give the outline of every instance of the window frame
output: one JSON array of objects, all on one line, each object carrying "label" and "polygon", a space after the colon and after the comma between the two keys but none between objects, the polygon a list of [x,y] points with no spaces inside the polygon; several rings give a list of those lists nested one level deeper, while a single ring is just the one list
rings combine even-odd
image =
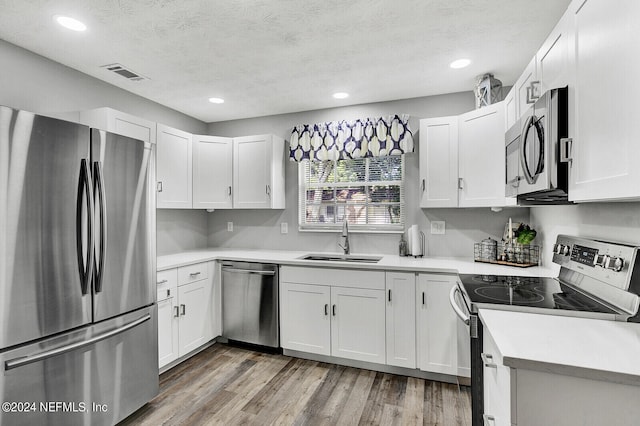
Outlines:
[{"label": "window frame", "polygon": [[[387,203],[400,206],[400,222],[396,224],[361,224],[349,223],[349,232],[362,233],[396,234],[404,232],[406,224],[406,214],[405,185],[406,167],[405,154],[401,156],[401,175],[400,180],[390,181],[369,181],[369,164],[372,159],[392,158],[397,156],[381,157],[372,157],[360,158],[354,160],[363,160],[367,162],[365,166],[366,176],[365,181],[320,183],[313,185],[308,185],[307,178],[307,169],[311,166],[309,161],[298,162],[298,231],[303,232],[341,232],[344,223],[340,222],[327,224],[313,223],[306,223],[307,201],[307,189],[315,187],[345,189],[357,187],[367,187],[391,185],[398,185],[400,190],[399,202]],[[372,203],[368,197],[365,203],[365,209],[372,204],[383,206],[386,203]],[[345,160],[332,160],[335,172],[339,161],[355,161],[351,159]],[[346,202],[342,205],[355,204]],[[336,207],[341,206],[336,203]]]}]

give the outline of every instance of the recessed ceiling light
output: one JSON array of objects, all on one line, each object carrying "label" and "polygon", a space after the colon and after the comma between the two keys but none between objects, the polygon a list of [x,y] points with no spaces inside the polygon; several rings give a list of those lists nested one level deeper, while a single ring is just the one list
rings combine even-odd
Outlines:
[{"label": "recessed ceiling light", "polygon": [[209,102],[216,104],[220,104],[224,103],[224,99],[215,97],[211,97],[213,98],[209,98]]},{"label": "recessed ceiling light", "polygon": [[81,32],[86,30],[87,28],[85,24],[73,18],[65,16],[57,15],[53,17],[57,23],[66,28],[74,31]]},{"label": "recessed ceiling light", "polygon": [[348,95],[350,94],[343,92],[338,92],[331,95],[336,99],[344,99],[350,96]]},{"label": "recessed ceiling light", "polygon": [[463,68],[468,66],[471,62],[469,59],[459,59],[450,63],[450,67],[454,69],[458,69]]}]

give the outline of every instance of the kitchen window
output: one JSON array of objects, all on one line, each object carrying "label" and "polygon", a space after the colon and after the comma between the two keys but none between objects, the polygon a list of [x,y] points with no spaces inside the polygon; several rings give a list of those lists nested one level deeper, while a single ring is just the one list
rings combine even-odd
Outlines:
[{"label": "kitchen window", "polygon": [[340,230],[345,217],[350,226],[350,230],[368,232],[403,232],[405,223],[404,198],[404,155],[375,157],[319,162],[315,161],[299,162],[299,227],[301,231],[323,231]]}]

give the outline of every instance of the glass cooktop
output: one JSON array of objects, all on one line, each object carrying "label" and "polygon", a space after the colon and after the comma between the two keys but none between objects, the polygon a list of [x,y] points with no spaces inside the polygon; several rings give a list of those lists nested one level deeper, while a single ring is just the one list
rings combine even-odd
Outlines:
[{"label": "glass cooktop", "polygon": [[471,311],[477,312],[477,305],[488,307],[487,305],[508,305],[526,308],[539,308],[611,314],[618,313],[599,302],[581,293],[553,278],[463,274],[459,276],[463,286],[466,302],[471,302]]}]

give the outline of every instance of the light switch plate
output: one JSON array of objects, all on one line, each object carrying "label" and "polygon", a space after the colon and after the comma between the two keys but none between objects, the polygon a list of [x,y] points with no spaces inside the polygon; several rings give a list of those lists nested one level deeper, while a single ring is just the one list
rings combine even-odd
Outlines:
[{"label": "light switch plate", "polygon": [[233,222],[227,222],[227,231],[229,232],[233,232]]},{"label": "light switch plate", "polygon": [[444,235],[445,233],[445,221],[432,221],[431,224],[431,234]]},{"label": "light switch plate", "polygon": [[287,234],[288,232],[288,223],[284,222],[282,224],[281,222],[280,230],[281,234]]}]

